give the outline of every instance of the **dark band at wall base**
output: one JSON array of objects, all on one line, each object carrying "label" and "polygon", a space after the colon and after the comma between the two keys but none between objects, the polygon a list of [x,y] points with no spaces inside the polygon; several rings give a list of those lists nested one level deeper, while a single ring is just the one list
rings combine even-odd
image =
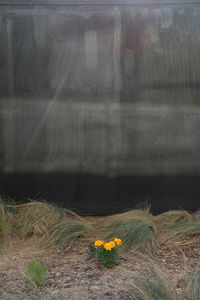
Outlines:
[{"label": "dark band at wall base", "polygon": [[74,210],[81,214],[96,215],[106,215],[125,211],[132,208],[145,201],[151,204],[151,209],[153,213],[158,213],[172,209],[185,209],[189,211],[196,211],[200,206],[200,176],[196,175],[156,176],[123,176],[112,178],[104,176],[88,174],[52,173],[47,174],[35,173],[17,173],[9,175],[0,174],[0,189],[1,193],[12,198],[17,201],[26,202],[27,198],[32,199],[42,199],[62,207],[66,207]]}]

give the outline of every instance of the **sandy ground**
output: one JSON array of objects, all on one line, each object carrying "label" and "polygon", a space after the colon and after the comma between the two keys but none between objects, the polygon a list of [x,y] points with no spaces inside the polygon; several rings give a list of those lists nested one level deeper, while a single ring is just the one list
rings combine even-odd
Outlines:
[{"label": "sandy ground", "polygon": [[[35,293],[31,289],[29,284],[25,281],[23,275],[25,263],[34,258],[45,260],[48,269],[47,280],[48,286],[42,289],[42,294],[49,300],[53,299],[60,300],[78,300],[95,299],[99,300],[118,299],[131,299],[129,292],[133,276],[148,269],[152,263],[143,257],[138,257],[134,254],[128,253],[121,253],[119,261],[119,265],[111,269],[100,267],[95,259],[91,260],[87,260],[87,242],[82,243],[77,243],[66,249],[51,248],[47,249],[40,249],[33,246],[23,245],[12,245],[1,253],[0,266],[0,299],[33,299],[40,299],[38,298],[29,298],[28,293]],[[200,247],[192,248],[187,247],[179,249],[176,245],[175,249],[170,245],[165,245],[157,251],[155,261],[163,268],[164,272],[168,273],[171,280],[175,285],[178,291],[181,290],[181,279],[184,274],[186,268],[191,272],[195,272],[199,265],[200,261]],[[17,295],[24,295],[19,298]]]}]

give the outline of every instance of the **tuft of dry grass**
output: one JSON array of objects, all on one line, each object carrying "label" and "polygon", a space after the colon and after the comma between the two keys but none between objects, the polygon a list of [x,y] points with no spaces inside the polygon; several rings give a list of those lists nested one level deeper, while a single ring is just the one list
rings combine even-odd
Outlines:
[{"label": "tuft of dry grass", "polygon": [[200,274],[198,270],[192,274],[186,268],[186,274],[182,274],[181,281],[181,285],[182,287],[180,291],[177,287],[177,284],[170,279],[169,275],[167,275],[165,271],[153,260],[148,260],[149,267],[146,271],[141,272],[138,276],[134,276],[133,281],[128,294],[130,299],[135,300],[200,300]]},{"label": "tuft of dry grass", "polygon": [[4,202],[1,198],[0,200],[0,248],[8,244],[9,240],[10,240],[11,228],[12,217],[10,213],[6,210],[6,207]]},{"label": "tuft of dry grass", "polygon": [[154,263],[152,262],[150,267],[146,272],[141,274],[138,276],[133,278],[133,283],[130,289],[130,299],[137,300],[177,300],[179,299],[174,286],[169,279],[165,274],[161,268]]},{"label": "tuft of dry grass", "polygon": [[162,229],[170,225],[182,223],[191,221],[192,219],[192,215],[186,211],[184,210],[172,210],[160,214],[156,216],[154,216],[154,223],[159,226],[158,227]]},{"label": "tuft of dry grass", "polygon": [[105,227],[105,231],[108,238],[118,237],[123,240],[123,246],[127,249],[131,249],[135,251],[142,250],[148,250],[153,251],[155,247],[155,242],[156,230],[152,220],[152,216],[149,211],[149,209],[145,209],[139,210],[133,210],[120,214],[109,217],[106,223]]},{"label": "tuft of dry grass", "polygon": [[86,237],[91,235],[92,230],[88,224],[79,220],[72,220],[68,219],[70,220],[62,220],[54,225],[49,230],[44,236],[42,240],[42,244],[47,246],[52,245],[58,245],[62,247],[65,247],[72,243],[73,241],[78,239],[82,237]]},{"label": "tuft of dry grass", "polygon": [[142,250],[149,250],[152,252],[161,244],[168,242],[169,240],[177,245],[198,245],[200,241],[200,222],[194,218],[191,214],[183,210],[174,210],[165,212],[155,216],[151,215],[149,206],[142,209],[135,209],[124,213],[118,214],[108,217],[105,223],[104,233],[106,232],[107,237],[112,238],[118,235],[124,242],[125,249]]},{"label": "tuft of dry grass", "polygon": [[145,206],[142,208],[134,209],[121,213],[112,215],[108,217],[107,221],[108,225],[110,223],[122,221],[126,221],[124,222],[135,219],[139,219],[143,220],[145,219],[149,221],[151,221],[153,218],[152,214],[150,212],[150,206]]},{"label": "tuft of dry grass", "polygon": [[79,216],[70,210],[56,207],[45,202],[34,201],[32,202],[16,206],[15,229],[15,236],[22,238],[36,237],[40,239],[39,244],[41,246],[58,245],[63,247],[68,245],[78,238],[86,236],[90,234],[90,229],[88,224]]},{"label": "tuft of dry grass", "polygon": [[73,219],[80,220],[80,217],[70,210],[64,209],[59,208],[48,203],[44,201],[33,201],[23,204],[15,205],[15,222],[14,226],[13,231],[14,236],[21,238],[26,238],[34,236],[39,237],[43,236],[54,226],[59,223],[61,219]]},{"label": "tuft of dry grass", "polygon": [[183,294],[183,299],[186,300],[200,300],[200,274],[197,270],[197,272],[191,275],[191,274],[186,277],[184,281],[185,282]]},{"label": "tuft of dry grass", "polygon": [[64,245],[68,244],[78,238],[84,236],[89,235],[91,231],[90,227],[86,221],[75,213],[65,208],[59,208],[44,201],[29,201],[28,203],[13,205],[6,205],[2,202],[0,202],[0,245],[2,245],[11,237],[16,240],[25,240],[43,246],[51,244],[51,245],[55,244]]},{"label": "tuft of dry grass", "polygon": [[199,245],[200,243],[200,222],[194,221],[189,221],[191,222],[186,222],[174,224],[167,226],[160,236],[160,242],[163,243],[169,241],[174,241],[178,246],[189,245]]},{"label": "tuft of dry grass", "polygon": [[193,215],[193,219],[197,221],[200,221],[200,210],[197,210]]},{"label": "tuft of dry grass", "polygon": [[13,235],[18,238],[23,238],[21,239],[28,238],[34,236],[39,237],[43,236],[48,230],[52,226],[58,221],[60,216],[56,209],[52,206],[44,202],[35,201],[23,204],[15,206],[15,219],[13,231]]},{"label": "tuft of dry grass", "polygon": [[46,288],[42,290],[37,288],[36,288],[28,291],[27,292],[23,291],[19,294],[19,292],[15,294],[6,294],[5,296],[5,300],[58,300],[58,292],[56,291],[54,291],[50,288]]}]

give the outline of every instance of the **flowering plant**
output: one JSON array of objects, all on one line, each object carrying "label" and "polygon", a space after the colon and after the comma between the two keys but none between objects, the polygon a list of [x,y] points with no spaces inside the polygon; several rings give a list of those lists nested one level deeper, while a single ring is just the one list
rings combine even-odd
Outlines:
[{"label": "flowering plant", "polygon": [[97,240],[92,244],[89,247],[88,253],[88,257],[89,259],[97,256],[99,259],[101,265],[105,267],[112,267],[118,264],[118,260],[117,262],[118,256],[118,248],[122,243],[121,239],[117,238],[116,238],[112,241],[106,242],[101,240]]}]

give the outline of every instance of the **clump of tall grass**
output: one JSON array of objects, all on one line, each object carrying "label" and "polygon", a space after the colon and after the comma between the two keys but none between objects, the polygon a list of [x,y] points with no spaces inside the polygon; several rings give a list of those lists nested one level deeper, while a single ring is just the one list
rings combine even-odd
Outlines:
[{"label": "clump of tall grass", "polygon": [[186,222],[174,224],[167,226],[165,230],[162,234],[160,238],[161,242],[165,242],[169,240],[173,240],[177,241],[178,245],[190,245],[194,244],[199,245],[200,243],[200,222],[194,221],[189,221],[191,222]]},{"label": "clump of tall grass", "polygon": [[177,284],[171,280],[164,270],[153,261],[151,261],[147,270],[142,272],[137,276],[133,276],[133,282],[130,288],[129,293],[129,299],[136,300],[200,300],[200,273],[197,271],[192,274],[187,273],[187,275],[182,275],[179,281],[181,281],[181,285],[177,290]]},{"label": "clump of tall grass", "polygon": [[183,294],[183,299],[186,300],[200,300],[200,276],[199,272],[195,272],[195,273],[191,275],[191,274],[186,277],[184,281],[185,281],[184,289]]},{"label": "clump of tall grass", "polygon": [[153,263],[150,268],[138,276],[133,278],[133,283],[130,290],[130,299],[137,300],[177,300],[179,299],[176,291],[174,286],[169,279],[165,274],[165,272]]},{"label": "clump of tall grass", "polygon": [[148,205],[144,205],[146,206],[136,208],[122,213],[112,215],[108,217],[108,223],[114,222],[117,221],[125,221],[125,222],[129,220],[138,219],[144,220],[145,219],[149,221],[151,221],[153,217],[151,213],[150,212],[150,206]]},{"label": "clump of tall grass", "polygon": [[67,209],[63,208],[59,208],[45,202],[35,201],[23,204],[15,206],[15,221],[14,236],[22,239],[26,238],[34,237],[39,238],[38,244],[41,246],[54,245],[59,245],[64,247],[68,245],[75,240],[81,237],[88,235],[90,230],[88,224],[79,216],[75,213]]},{"label": "clump of tall grass", "polygon": [[200,210],[197,210],[193,215],[193,219],[197,221],[200,221]]},{"label": "clump of tall grass", "polygon": [[135,216],[135,218],[127,218],[127,220],[123,219],[123,220],[114,221],[109,224],[106,229],[107,235],[108,238],[112,238],[116,236],[123,240],[123,245],[126,249],[141,250],[148,250],[153,251],[155,246],[155,236],[156,234],[155,229],[152,223],[147,220],[149,219],[143,218],[138,218],[138,220]]},{"label": "clump of tall grass", "polygon": [[42,245],[58,245],[62,247],[66,247],[67,246],[74,241],[82,237],[85,237],[90,235],[91,231],[91,229],[88,224],[79,220],[77,220],[63,219],[50,228],[48,232],[45,235],[42,240]]},{"label": "clump of tall grass", "polygon": [[191,221],[192,219],[192,215],[186,211],[184,210],[173,210],[165,212],[153,217],[154,222],[158,227],[158,229],[163,229],[170,225],[182,223]]},{"label": "clump of tall grass", "polygon": [[13,231],[14,236],[21,238],[27,238],[33,236],[43,236],[49,228],[50,227],[58,220],[59,216],[54,207],[44,202],[34,201],[32,202],[23,204],[15,206],[15,222],[14,226]]},{"label": "clump of tall grass", "polygon": [[10,214],[6,211],[5,203],[0,198],[0,248],[8,243],[9,239],[10,239],[11,227],[11,218],[12,218]]},{"label": "clump of tall grass", "polygon": [[66,209],[62,209],[54,206],[43,201],[33,201],[31,202],[15,206],[15,217],[14,236],[22,238],[26,238],[34,236],[39,237],[43,236],[54,226],[59,223],[61,219],[79,219],[78,215]]},{"label": "clump of tall grass", "polygon": [[190,237],[190,243],[197,243],[200,239],[200,230],[198,220],[194,222],[193,216],[186,211],[182,210],[173,210],[162,213],[158,215],[154,216],[150,213],[150,208],[151,207],[147,206],[142,209],[136,209],[126,212],[108,217],[105,227],[105,231],[107,232],[107,237],[111,238],[114,236],[118,236],[124,241],[124,245],[127,249],[142,250],[142,249],[149,250],[154,250],[157,245],[164,242],[177,238],[186,238]]},{"label": "clump of tall grass", "polygon": [[143,208],[139,207],[135,209],[122,213],[113,215],[109,217],[105,223],[105,227],[104,231],[106,234],[107,238],[112,238],[116,236],[123,240],[123,247],[128,250],[135,250],[133,251],[142,250],[148,250],[153,251],[155,247],[155,240],[156,232],[155,227],[153,223],[153,217],[150,211],[150,207],[146,204]]}]

